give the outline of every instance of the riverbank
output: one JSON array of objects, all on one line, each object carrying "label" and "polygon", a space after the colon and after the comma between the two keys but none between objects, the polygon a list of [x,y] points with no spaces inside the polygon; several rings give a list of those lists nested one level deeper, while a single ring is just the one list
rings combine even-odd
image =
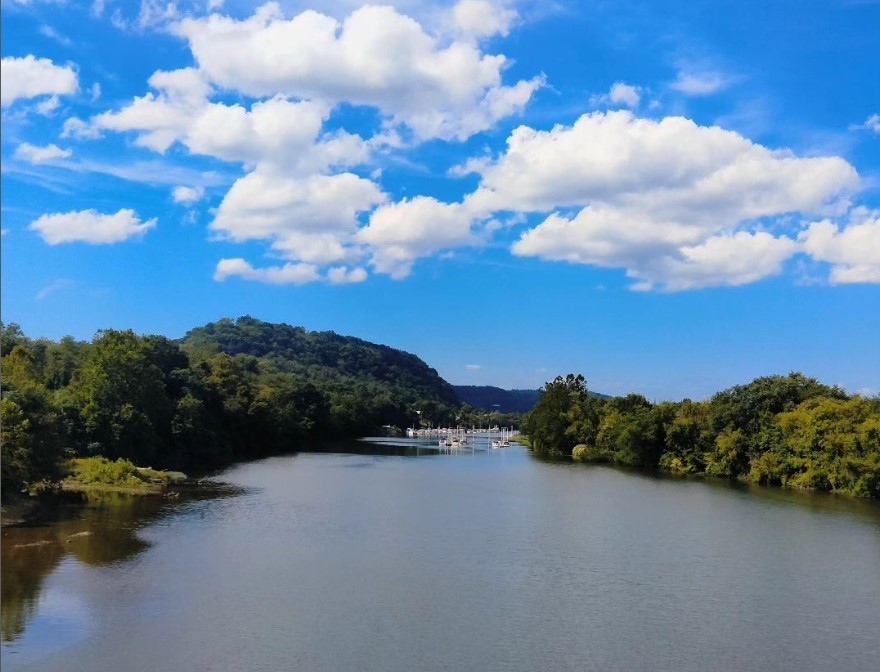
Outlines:
[{"label": "riverbank", "polygon": [[9,497],[0,510],[0,527],[20,525],[39,517],[45,503],[43,495],[55,493],[82,493],[88,495],[106,495],[153,496],[170,494],[169,488],[185,484],[189,480],[186,474],[180,472],[157,470],[147,467],[138,467],[129,461],[121,459],[113,461],[103,457],[71,459],[66,465],[64,478],[56,481],[41,483],[38,490]]}]

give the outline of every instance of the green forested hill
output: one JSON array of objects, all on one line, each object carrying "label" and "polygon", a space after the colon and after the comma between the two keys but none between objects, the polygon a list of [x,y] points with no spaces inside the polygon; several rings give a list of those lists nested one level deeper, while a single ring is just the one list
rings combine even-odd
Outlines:
[{"label": "green forested hill", "polygon": [[429,400],[454,406],[458,404],[454,389],[420,358],[404,351],[331,332],[316,332],[284,324],[271,324],[247,316],[235,320],[223,319],[192,330],[181,340],[181,348],[193,358],[221,352],[234,356],[245,355],[258,358],[279,371],[299,375],[316,385],[324,385],[336,388],[368,386],[396,394],[405,402],[414,403],[420,400]]}]

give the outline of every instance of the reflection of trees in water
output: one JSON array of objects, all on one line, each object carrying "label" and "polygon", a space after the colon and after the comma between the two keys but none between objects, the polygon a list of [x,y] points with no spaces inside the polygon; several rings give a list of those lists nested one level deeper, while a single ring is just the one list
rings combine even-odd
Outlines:
[{"label": "reflection of trees in water", "polygon": [[22,635],[28,622],[34,614],[37,600],[43,580],[59,563],[65,552],[64,546],[57,541],[53,532],[45,528],[23,528],[3,531],[2,548],[2,578],[0,578],[0,633],[3,641],[11,641]]},{"label": "reflection of trees in water", "polygon": [[137,532],[157,519],[180,509],[186,501],[235,495],[237,490],[222,488],[184,488],[178,499],[169,500],[161,497],[124,495],[116,493],[71,495],[41,511],[40,519],[26,525],[3,529],[0,549],[0,634],[4,642],[13,641],[21,636],[35,614],[43,582],[68,554],[84,564],[98,566],[121,562],[132,558],[149,547],[149,543],[138,537]]}]

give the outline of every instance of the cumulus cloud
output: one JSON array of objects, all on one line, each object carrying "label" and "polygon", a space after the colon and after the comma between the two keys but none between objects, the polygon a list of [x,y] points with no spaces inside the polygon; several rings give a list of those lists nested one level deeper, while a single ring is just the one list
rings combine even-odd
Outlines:
[{"label": "cumulus cloud", "polygon": [[156,226],[156,218],[143,222],[132,209],[122,209],[114,214],[102,214],[92,209],[83,211],[76,211],[43,215],[29,225],[29,229],[37,232],[46,243],[53,245],[64,243],[81,242],[93,244],[109,244],[121,242],[131,238],[143,237],[148,231]]},{"label": "cumulus cloud", "polygon": [[[62,137],[91,138],[108,131],[136,133],[135,144],[162,154],[177,143],[192,153],[241,164],[246,172],[227,192],[208,227],[220,238],[237,242],[260,240],[268,242],[275,254],[293,262],[331,267],[325,276],[330,283],[361,282],[367,274],[360,266],[368,257],[375,268],[400,278],[408,274],[414,260],[448,246],[470,242],[470,218],[461,207],[422,197],[377,210],[364,227],[361,218],[388,200],[378,183],[381,170],[370,180],[351,171],[387,147],[402,147],[401,138],[462,140],[521,110],[544,80],[540,77],[504,85],[505,56],[484,53],[479,45],[481,38],[506,34],[517,17],[516,12],[490,0],[463,0],[441,15],[447,17],[437,33],[391,7],[368,5],[352,12],[341,21],[313,10],[287,18],[277,3],[266,4],[242,21],[218,14],[176,21],[170,31],[188,41],[196,66],[154,73],[148,82],[152,90],[119,108],[95,116],[87,122],[74,118],[65,121]],[[378,132],[368,140],[339,128],[325,130],[338,104],[375,107],[382,122]],[[233,92],[257,101],[238,104],[215,101],[218,91]],[[195,199],[190,191],[174,191],[175,201]]]},{"label": "cumulus cloud", "polygon": [[750,233],[741,231],[733,234],[727,233],[711,237],[698,245],[681,247],[676,255],[665,255],[649,260],[637,275],[645,280],[632,286],[636,290],[651,290],[661,285],[666,291],[677,291],[716,286],[738,286],[751,283],[780,273],[784,262],[797,252],[797,243],[785,236],[775,237],[765,232]]},{"label": "cumulus cloud", "polygon": [[[584,115],[571,127],[558,126],[547,132],[520,126],[508,139],[507,150],[496,161],[473,166],[483,177],[479,188],[465,202],[471,212],[519,211],[546,212],[562,208],[580,208],[573,216],[553,212],[512,246],[515,254],[626,269],[642,289],[657,286],[672,290],[724,284],[742,284],[779,272],[781,263],[798,251],[792,239],[761,232],[762,226],[788,213],[809,213],[846,205],[845,196],[859,185],[856,171],[840,158],[801,158],[754,144],[736,133],[718,128],[700,127],[690,120],[672,117],[657,121],[637,118],[628,112]],[[746,268],[730,256],[755,257],[751,268]]]},{"label": "cumulus cloud", "polygon": [[204,188],[202,187],[177,186],[172,191],[172,198],[175,203],[187,205],[200,201],[204,195]]},{"label": "cumulus cloud", "polygon": [[812,223],[798,236],[805,252],[816,260],[831,264],[830,280],[832,284],[865,283],[880,283],[880,212],[873,212],[860,208],[854,211],[847,225],[842,228],[828,219]]},{"label": "cumulus cloud", "polygon": [[56,144],[51,144],[44,147],[35,146],[28,143],[23,143],[16,148],[16,150],[14,154],[15,158],[21,159],[34,164],[38,164],[68,158],[73,154],[72,150],[59,148]]},{"label": "cumulus cloud", "polygon": [[62,127],[61,137],[65,139],[69,138],[82,139],[96,139],[101,136],[101,132],[91,124],[75,117],[67,118]]},{"label": "cumulus cloud", "polygon": [[[194,68],[153,74],[149,82],[159,93],[149,93],[118,111],[100,114],[91,121],[90,129],[139,132],[136,143],[162,153],[175,142],[181,142],[190,152],[244,164],[250,172],[235,182],[217,210],[211,229],[230,241],[268,240],[275,250],[292,260],[323,264],[348,262],[361,254],[351,241],[358,224],[358,215],[387,199],[375,183],[349,172],[330,173],[367,160],[371,148],[361,137],[339,130],[324,134],[323,126],[330,112],[326,104],[310,101],[290,101],[278,96],[249,107],[208,102],[211,88]],[[79,124],[71,122],[69,132],[82,134]]]},{"label": "cumulus cloud", "polygon": [[[323,125],[331,110],[324,104],[311,101],[290,101],[278,96],[253,104],[250,109],[237,104],[209,103],[210,88],[195,69],[187,68],[168,72],[160,71],[151,76],[150,83],[158,92],[139,97],[118,111],[104,113],[93,118],[91,128],[96,132],[103,130],[139,132],[135,143],[163,154],[174,142],[179,141],[193,153],[252,166],[269,164],[290,174],[305,175],[365,161],[369,154],[369,145],[361,138],[341,130],[322,134]],[[68,120],[71,125],[70,133],[82,133],[79,123]]]},{"label": "cumulus cloud", "polygon": [[590,104],[597,105],[625,106],[634,109],[639,107],[641,99],[641,88],[621,82],[617,82],[613,84],[608,93],[593,97]]},{"label": "cumulus cloud", "polygon": [[[444,42],[427,32],[419,23],[390,7],[369,5],[356,10],[341,22],[310,9],[287,20],[277,3],[269,3],[258,9],[252,17],[241,21],[217,14],[180,21],[172,30],[187,40],[201,72],[213,84],[254,97],[284,96],[319,101],[331,106],[341,102],[376,107],[395,124],[406,124],[418,138],[464,139],[521,110],[544,79],[522,80],[513,86],[502,85],[501,74],[507,62],[505,56],[484,54],[471,40]],[[461,12],[465,26],[489,3],[466,3]],[[495,11],[490,30],[504,30],[509,16]]]},{"label": "cumulus cloud", "polygon": [[420,196],[382,206],[372,213],[368,226],[358,231],[357,240],[371,246],[371,263],[377,273],[387,274],[396,279],[408,277],[415,259],[431,255],[441,250],[474,243],[475,239],[470,227],[474,218],[462,204],[442,203],[431,197]]},{"label": "cumulus cloud", "polygon": [[571,219],[553,214],[537,227],[525,233],[512,249],[514,254],[522,256],[539,256],[543,259],[595,265],[603,267],[625,267],[629,277],[639,279],[631,288],[642,291],[661,288],[665,291],[680,291],[704,287],[744,285],[779,273],[784,262],[798,251],[797,243],[785,236],[775,237],[765,232],[749,233],[745,232],[725,233],[705,238],[696,244],[681,244],[685,241],[700,239],[699,233],[691,229],[671,224],[664,228],[650,221],[634,222],[618,211],[603,211],[588,207]]},{"label": "cumulus cloud", "polygon": [[478,167],[482,176],[481,187],[469,198],[478,209],[541,211],[605,201],[623,207],[644,209],[661,218],[689,216],[726,224],[793,211],[814,211],[836,195],[858,186],[858,174],[841,158],[798,158],[787,152],[770,150],[735,133],[716,127],[703,127],[683,117],[668,117],[658,121],[634,117],[629,111],[584,114],[571,127],[557,126],[550,131],[538,131],[523,125],[513,131],[507,142],[507,150],[497,161]]},{"label": "cumulus cloud", "polygon": [[456,29],[461,35],[474,38],[489,37],[495,35],[507,36],[512,24],[519,16],[517,12],[486,0],[462,0],[453,7],[452,12],[453,21]]},{"label": "cumulus cloud", "polygon": [[288,263],[281,266],[275,266],[264,268],[255,268],[242,258],[226,258],[218,262],[214,276],[215,281],[221,282],[233,277],[237,277],[247,280],[270,284],[280,285],[291,284],[301,285],[321,280],[316,265],[299,263]]},{"label": "cumulus cloud", "polygon": [[365,269],[358,267],[349,269],[344,266],[330,268],[327,273],[327,279],[330,283],[335,285],[360,283],[366,280],[368,275]]},{"label": "cumulus cloud", "polygon": [[361,254],[355,247],[354,236],[358,226],[358,213],[369,210],[386,200],[385,194],[371,181],[351,173],[290,177],[265,168],[259,168],[236,182],[223,199],[210,228],[227,239],[239,242],[250,240],[271,240],[273,248],[289,259],[321,264],[344,263]]},{"label": "cumulus cloud", "polygon": [[33,98],[45,95],[67,95],[75,93],[78,89],[78,75],[72,66],[58,66],[48,59],[28,55],[20,58],[8,57],[0,59],[0,106],[5,107],[11,106],[16,100]]},{"label": "cumulus cloud", "polygon": [[185,68],[173,71],[158,71],[151,76],[149,84],[161,93],[155,94],[150,92],[141,97],[136,97],[132,103],[117,112],[107,112],[92,118],[91,129],[95,132],[110,130],[119,132],[135,130],[142,131],[135,143],[161,153],[166,151],[173,143],[183,137],[196,116],[206,108],[210,87],[194,68]]}]

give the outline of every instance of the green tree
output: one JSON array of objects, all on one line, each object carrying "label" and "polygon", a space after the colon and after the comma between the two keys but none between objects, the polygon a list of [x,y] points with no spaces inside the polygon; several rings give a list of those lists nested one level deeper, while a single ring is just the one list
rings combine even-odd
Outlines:
[{"label": "green tree", "polygon": [[545,385],[534,409],[525,417],[524,428],[531,441],[533,450],[540,455],[554,456],[559,455],[571,455],[577,439],[569,431],[569,419],[572,407],[583,404],[587,396],[586,379],[581,375],[568,374],[564,379],[560,376]]},{"label": "green tree", "polygon": [[152,350],[149,342],[130,331],[107,330],[99,333],[88,352],[83,366],[74,382],[75,392],[81,406],[81,414],[88,442],[88,452],[115,459],[121,457],[137,462],[150,462],[159,454],[162,441],[160,434],[166,434],[169,427],[174,405],[166,393],[163,371],[152,361]]},{"label": "green tree", "polygon": [[3,393],[0,402],[0,486],[5,497],[41,480],[57,477],[64,448],[63,426],[51,395],[42,383],[31,353],[22,345],[17,345],[2,359],[3,379]]},{"label": "green tree", "polygon": [[[836,491],[863,497],[880,497],[880,415],[869,400],[857,396],[846,400],[824,397],[809,399],[791,411],[780,414],[778,420],[782,435],[782,444],[775,454],[779,464],[779,480],[793,487]],[[754,481],[766,478],[763,472],[753,474]]]},{"label": "green tree", "polygon": [[680,403],[672,405],[672,418],[665,423],[665,450],[658,464],[661,468],[681,473],[702,473],[705,469],[705,454],[713,448],[714,440],[712,432],[709,405],[704,402],[696,402],[686,399]]}]

